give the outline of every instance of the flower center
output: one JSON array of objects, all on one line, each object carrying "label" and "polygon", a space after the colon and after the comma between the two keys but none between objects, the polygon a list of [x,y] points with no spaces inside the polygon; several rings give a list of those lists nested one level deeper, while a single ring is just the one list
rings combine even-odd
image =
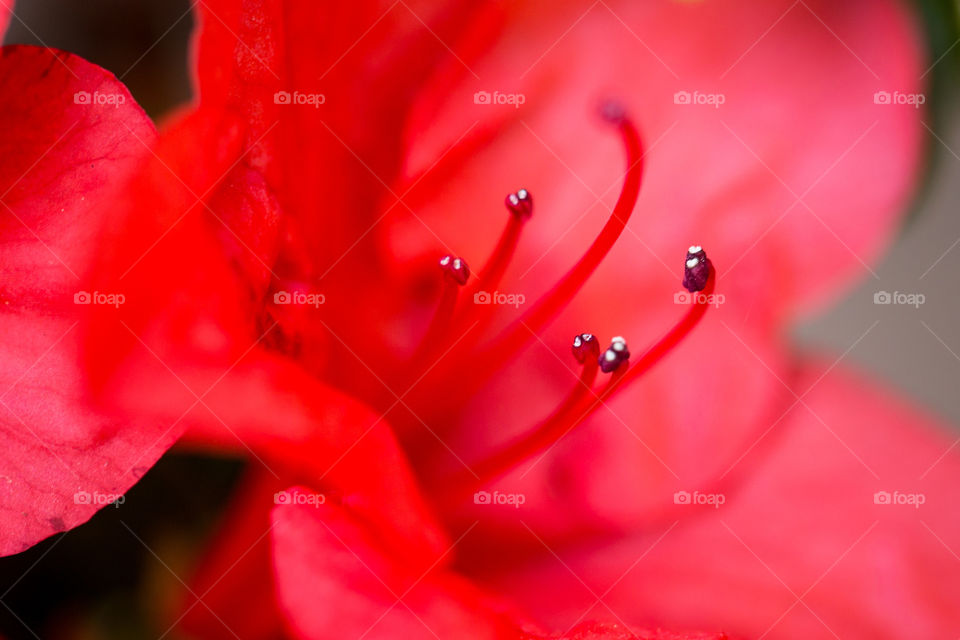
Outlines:
[{"label": "flower center", "polygon": [[[445,487],[442,498],[453,500],[461,499],[544,450],[575,428],[615,394],[637,380],[681,342],[705,315],[716,280],[712,264],[698,246],[698,264],[691,266],[689,255],[684,270],[684,286],[692,293],[701,293],[692,299],[684,316],[670,331],[648,348],[631,367],[628,363],[631,354],[623,337],[614,337],[606,350],[600,355],[596,338],[591,334],[580,334],[574,338],[572,348],[574,357],[582,366],[581,374],[573,388],[553,412],[538,425],[507,445],[486,457],[469,465],[473,473],[458,473],[457,477],[440,485]],[[599,371],[612,374],[601,388],[593,389]],[[696,276],[690,273],[699,268]],[[702,282],[696,277],[702,275]],[[688,280],[694,283],[688,286]]]},{"label": "flower center", "polygon": [[[478,274],[472,280],[464,259],[447,254],[439,261],[445,282],[434,316],[406,370],[418,381],[408,403],[418,415],[423,412],[431,424],[447,423],[477,390],[532,341],[535,335],[573,299],[608,253],[622,233],[636,205],[642,177],[643,150],[638,130],[622,109],[610,105],[603,110],[605,120],[616,128],[625,146],[627,167],[620,195],[604,227],[577,262],[517,320],[487,342],[481,343],[495,305],[475,303],[482,292],[496,290],[518,245],[522,229],[533,213],[533,198],[525,188],[505,197],[505,205],[510,215],[494,251]],[[596,335],[585,333],[573,338],[572,353],[582,369],[574,386],[549,415],[518,438],[436,480],[441,500],[458,500],[541,452],[580,424],[613,395],[635,381],[678,345],[703,317],[716,280],[712,264],[701,247],[693,245],[685,255],[683,286],[694,294],[686,312],[676,325],[632,362],[626,339],[616,336],[602,353]],[[423,447],[408,446],[412,456],[425,456]],[[595,388],[599,373],[609,374],[605,383]],[[427,464],[415,466],[429,473],[440,473]],[[400,425],[400,435],[409,441],[410,431]],[[438,441],[443,437],[428,429]],[[418,417],[411,427],[425,421]]]}]

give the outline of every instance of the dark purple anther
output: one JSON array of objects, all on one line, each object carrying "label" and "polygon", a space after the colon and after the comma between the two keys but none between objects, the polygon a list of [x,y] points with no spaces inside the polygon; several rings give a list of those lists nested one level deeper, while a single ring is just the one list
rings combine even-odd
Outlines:
[{"label": "dark purple anther", "polygon": [[470,272],[466,262],[460,258],[448,254],[441,258],[439,263],[445,274],[450,277],[461,286],[466,284],[469,278]]},{"label": "dark purple anther", "polygon": [[688,251],[685,262],[683,282],[682,286],[692,293],[698,292],[703,290],[709,278],[711,267],[710,262],[701,246],[691,246]]},{"label": "dark purple anther", "polygon": [[613,100],[607,100],[601,104],[600,111],[601,117],[608,122],[615,125],[620,125],[626,117],[626,110],[622,104]]},{"label": "dark purple anther", "polygon": [[599,356],[599,343],[593,334],[585,333],[576,336],[573,341],[572,346],[572,353],[579,364],[584,364],[588,358],[595,358]]},{"label": "dark purple anther", "polygon": [[610,347],[599,356],[599,364],[601,369],[605,374],[614,371],[629,359],[630,355],[626,342],[622,337],[614,337],[611,341]]},{"label": "dark purple anther", "polygon": [[532,197],[528,191],[522,188],[517,191],[506,196],[505,200],[505,204],[509,211],[520,220],[526,220],[531,216],[533,206]]}]

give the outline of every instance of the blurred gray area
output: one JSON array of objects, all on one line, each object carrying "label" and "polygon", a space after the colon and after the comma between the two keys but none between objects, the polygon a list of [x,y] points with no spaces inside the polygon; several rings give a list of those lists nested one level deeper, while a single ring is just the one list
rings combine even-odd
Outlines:
[{"label": "blurred gray area", "polygon": [[[956,276],[960,258],[960,216],[956,215],[956,199],[960,192],[960,106],[939,94],[937,116],[927,115],[932,173],[918,197],[914,212],[882,261],[862,270],[863,280],[836,307],[797,328],[794,335],[800,345],[845,355],[844,361],[867,369],[960,426],[960,292]],[[188,0],[19,0],[5,42],[40,44],[72,51],[116,73],[151,116],[158,116],[191,97],[187,76],[187,45],[194,22]],[[917,0],[924,9],[930,36],[947,54],[954,50],[954,30],[948,26],[941,0]],[[883,292],[924,296],[924,303],[916,307],[901,304],[875,305],[874,295]],[[945,71],[949,81],[939,83],[941,88],[951,85],[956,68],[954,59],[940,59],[937,72]]]},{"label": "blurred gray area", "polygon": [[[960,216],[958,210],[960,190],[960,107],[955,99],[944,105],[940,124],[927,120],[932,160],[932,172],[915,212],[901,230],[893,245],[879,263],[870,265],[873,273],[864,268],[862,282],[837,305],[824,314],[798,327],[796,337],[802,345],[828,349],[838,356],[850,350],[845,361],[869,370],[904,391],[925,406],[960,426],[960,282],[957,269],[960,264]],[[903,304],[876,304],[875,297],[879,292],[898,293]]]}]

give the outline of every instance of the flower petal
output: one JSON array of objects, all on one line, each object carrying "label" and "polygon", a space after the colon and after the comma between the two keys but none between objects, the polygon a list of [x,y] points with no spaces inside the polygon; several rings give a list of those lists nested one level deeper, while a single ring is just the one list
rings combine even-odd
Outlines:
[{"label": "flower petal", "polygon": [[[174,435],[189,427],[187,441],[224,452],[248,455],[278,477],[336,486],[345,492],[377,497],[357,508],[373,521],[388,521],[402,539],[420,541],[428,547],[445,545],[442,532],[430,519],[385,418],[348,394],[320,382],[312,366],[323,367],[330,356],[324,350],[305,366],[282,354],[286,341],[298,339],[286,319],[325,327],[322,310],[278,304],[268,286],[286,286],[274,271],[278,251],[273,240],[279,219],[288,215],[265,178],[268,150],[258,144],[247,120],[213,100],[177,117],[164,131],[145,164],[111,209],[111,236],[100,250],[97,272],[99,289],[124,291],[128,301],[113,318],[101,316],[86,326],[88,365],[101,402],[126,415],[145,415],[164,421]],[[368,473],[372,465],[381,465],[384,474]]]},{"label": "flower petal", "polygon": [[951,637],[960,629],[960,592],[953,567],[960,549],[960,521],[956,514],[956,481],[960,467],[943,426],[859,375],[822,361],[805,365],[794,389],[803,398],[768,438],[779,437],[779,445],[765,456],[752,449],[741,464],[752,466],[749,478],[711,503],[708,489],[684,484],[673,489],[689,492],[661,523],[626,541],[603,548],[555,549],[557,557],[541,549],[542,559],[517,572],[521,559],[514,558],[508,570],[494,579],[498,586],[547,619],[569,623],[580,613],[605,619],[609,613],[579,581],[578,576],[615,612],[670,626],[722,626],[745,637],[796,638],[836,635],[846,638]]},{"label": "flower petal", "polygon": [[12,46],[0,49],[0,195],[0,244],[0,297],[3,301],[0,323],[6,339],[0,347],[0,429],[5,444],[0,455],[0,555],[19,552],[47,536],[83,523],[99,508],[128,489],[172,443],[175,434],[166,433],[167,425],[103,413],[91,404],[80,358],[82,341],[77,326],[99,301],[87,275],[115,188],[142,161],[143,149],[133,138],[152,141],[155,134],[152,123],[113,75],[71,54],[36,47]]},{"label": "flower petal", "polygon": [[[476,45],[471,42],[490,27],[477,16],[494,9],[461,1],[396,3],[374,0],[353,3],[348,10],[307,0],[245,4],[224,0],[200,4],[196,81],[199,93],[198,114],[209,119],[236,117],[240,123],[245,169],[261,173],[266,188],[277,194],[285,216],[279,225],[250,224],[238,229],[244,242],[254,247],[256,241],[248,235],[270,232],[269,242],[282,251],[282,277],[305,280],[318,277],[344,257],[343,268],[332,274],[333,281],[345,273],[356,279],[348,266],[376,262],[371,243],[355,245],[374,222],[381,202],[392,197],[388,189],[402,162],[403,126],[410,104],[428,78],[438,74],[449,77],[468,72],[448,43],[468,57]],[[235,213],[226,210],[224,220],[233,227]]]},{"label": "flower petal", "polygon": [[0,39],[2,39],[6,32],[6,28],[9,20],[9,16],[13,10],[13,0],[9,0],[0,6]]},{"label": "flower petal", "polygon": [[[315,494],[300,486],[286,491],[287,501],[274,508],[272,533],[277,585],[281,606],[296,637],[304,639],[363,636],[373,638],[498,638],[524,640],[625,640],[630,637],[651,640],[725,640],[724,633],[682,633],[657,630],[628,629],[621,624],[583,623],[560,634],[540,633],[536,623],[520,624],[524,617],[487,597],[448,569],[449,557],[455,555],[457,544],[473,534],[473,527],[467,528],[457,542],[426,566],[418,566],[402,555],[388,554],[372,532],[351,517],[349,511],[340,507],[307,502]],[[332,606],[318,606],[318,602],[336,604]]]},{"label": "flower petal", "polygon": [[[701,325],[671,354],[641,378],[596,409],[592,416],[565,434],[546,450],[518,464],[511,472],[478,488],[526,496],[521,509],[473,505],[468,494],[455,508],[458,518],[479,522],[484,536],[524,534],[528,524],[547,542],[591,537],[599,532],[632,531],[648,522],[651,511],[661,511],[679,477],[698,487],[728,472],[751,443],[783,412],[791,398],[779,379],[790,380],[790,365],[785,353],[775,346],[778,337],[736,324],[742,319],[736,309],[723,305],[709,309]],[[533,428],[563,397],[562,387],[572,388],[579,383],[568,349],[569,337],[579,331],[564,317],[533,346],[469,404],[457,432],[446,436],[449,447],[470,465]],[[661,311],[651,307],[634,325],[642,328],[623,333],[606,321],[579,327],[601,335],[624,334],[633,353],[641,354],[682,315],[682,305]],[[413,454],[417,466],[442,466],[445,473],[467,474],[447,450],[437,447]],[[672,294],[664,288],[650,299],[668,300]],[[511,397],[522,389],[523,402],[494,400]],[[439,485],[427,482],[427,489]]]},{"label": "flower petal", "polygon": [[[844,3],[775,1],[757,8],[747,0],[723,3],[662,1],[645,3],[551,3],[549,12],[525,5],[476,69],[484,84],[470,78],[449,89],[442,112],[414,122],[407,174],[414,176],[433,164],[454,141],[498,122],[499,134],[477,154],[459,157],[443,189],[428,179],[415,187],[407,199],[430,232],[413,220],[383,231],[398,256],[418,255],[439,237],[470,259],[495,242],[500,199],[523,184],[536,196],[538,211],[517,257],[528,297],[569,263],[567,247],[582,246],[608,213],[600,201],[610,202],[624,170],[618,146],[591,125],[598,100],[620,99],[646,134],[648,162],[639,207],[609,266],[638,279],[659,278],[676,253],[693,242],[710,248],[730,287],[756,284],[777,289],[778,318],[869,272],[865,268],[890,236],[914,184],[921,159],[922,111],[914,104],[885,104],[881,92],[922,100],[922,47],[905,5],[891,0]],[[491,101],[522,95],[523,105],[474,103],[477,89],[491,94]]]},{"label": "flower petal", "polygon": [[400,638],[466,637],[475,638],[517,638],[517,631],[506,618],[496,615],[488,602],[465,582],[453,576],[445,566],[450,548],[426,564],[411,563],[400,555],[387,555],[374,534],[352,519],[349,511],[335,506],[298,503],[298,497],[310,497],[313,493],[301,486],[290,489],[291,502],[274,508],[272,538],[279,598],[294,637],[307,640],[335,637]]}]

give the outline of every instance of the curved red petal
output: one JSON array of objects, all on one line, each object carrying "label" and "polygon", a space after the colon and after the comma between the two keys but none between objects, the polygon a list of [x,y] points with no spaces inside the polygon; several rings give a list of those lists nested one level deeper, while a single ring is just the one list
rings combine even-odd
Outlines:
[{"label": "curved red petal", "polygon": [[294,487],[288,491],[289,503],[278,505],[273,512],[272,542],[279,599],[294,637],[304,640],[319,640],[332,637],[362,637],[374,639],[453,637],[487,638],[517,638],[518,632],[511,622],[496,613],[468,583],[457,578],[446,568],[455,544],[426,563],[384,552],[375,534],[353,519],[347,510],[331,505],[311,503],[304,500],[317,495],[302,487]]},{"label": "curved red petal", "polygon": [[152,143],[154,127],[123,85],[104,70],[68,53],[15,45],[0,49],[0,189],[0,297],[3,301],[0,322],[5,339],[0,349],[0,426],[5,444],[0,454],[0,554],[17,553],[45,537],[85,522],[96,510],[128,489],[174,441],[163,424],[102,413],[89,401],[87,381],[81,361],[81,338],[78,326],[90,308],[116,292],[93,290],[88,274],[116,186],[144,159],[137,137]]},{"label": "curved red petal", "polygon": [[[446,179],[442,190],[430,178],[417,184],[406,199],[430,232],[414,219],[384,228],[384,239],[398,257],[418,255],[439,237],[470,259],[469,248],[481,255],[495,242],[498,225],[489,223],[502,195],[522,184],[536,194],[539,211],[515,259],[524,278],[503,284],[532,296],[570,263],[564,258],[603,222],[624,170],[617,143],[591,124],[597,101],[609,96],[622,100],[645,134],[649,154],[639,207],[622,242],[605,264],[606,273],[632,273],[637,281],[661,278],[676,251],[694,243],[709,247],[727,287],[744,290],[743,308],[749,308],[751,288],[766,287],[778,290],[774,317],[779,320],[870,271],[865,268],[889,239],[914,184],[921,160],[923,110],[913,105],[886,105],[878,92],[923,98],[923,50],[911,17],[901,2],[767,2],[758,10],[750,1],[681,3],[663,0],[649,3],[551,4],[548,11],[526,5],[512,15],[503,36],[475,68],[483,83],[471,77],[449,89],[442,111],[417,120],[408,155],[408,175],[419,175],[459,140],[496,125],[500,133],[471,156],[456,156],[455,171],[432,170]],[[488,104],[476,91],[523,96],[524,104]],[[576,307],[585,319],[599,306],[595,288]]]},{"label": "curved red petal", "polygon": [[[837,636],[850,638],[949,637],[960,628],[960,592],[953,568],[960,545],[960,521],[955,510],[956,482],[960,464],[952,452],[955,438],[943,426],[864,378],[830,362],[806,364],[793,389],[803,398],[769,437],[779,437],[779,446],[753,469],[750,482],[712,502],[692,495],[697,486],[679,485],[673,488],[690,494],[679,499],[669,520],[629,540],[602,548],[558,549],[525,566],[519,558],[494,580],[498,586],[548,619],[563,621],[593,606],[595,599],[577,587],[579,575],[599,594],[612,587],[603,600],[618,615],[634,614],[666,626],[720,626],[746,637],[784,638]],[[604,619],[607,610],[597,607],[590,613]]]},{"label": "curved red petal", "polygon": [[[709,484],[729,470],[761,432],[783,412],[792,399],[779,380],[790,380],[792,366],[786,354],[776,346],[777,336],[738,324],[743,319],[738,311],[725,305],[710,309],[700,326],[672,353],[634,385],[600,407],[593,416],[561,437],[546,452],[521,463],[512,471],[483,489],[525,495],[523,508],[490,509],[467,500],[455,508],[457,520],[478,521],[484,536],[514,538],[527,532],[524,524],[534,527],[548,544],[607,532],[635,530],[670,503],[670,491],[679,477],[696,486]],[[563,318],[541,337],[547,345],[561,345],[554,351],[537,342],[520,361],[511,365],[468,405],[457,432],[447,436],[449,446],[469,464],[531,429],[563,396],[553,388],[574,385],[577,377],[564,346],[575,325]],[[627,337],[632,350],[642,353],[650,343],[633,336],[661,337],[682,313],[681,305],[660,312],[648,307]],[[463,469],[449,453],[434,448],[416,461],[425,465],[442,465],[448,472]],[[589,326],[596,335],[616,335],[621,332],[607,320]],[[643,299],[671,299],[670,289],[663,287]],[[522,389],[524,402],[496,401],[516,394]],[[741,475],[733,472],[724,480],[736,484]]]},{"label": "curved red petal", "polygon": [[661,629],[649,630],[640,630],[615,623],[581,623],[559,635],[544,636],[524,635],[517,640],[733,640],[723,633],[675,632]]},{"label": "curved red petal", "polygon": [[6,28],[8,25],[9,17],[13,10],[14,0],[8,0],[1,5],[0,6],[0,39],[2,39],[6,32]]}]

